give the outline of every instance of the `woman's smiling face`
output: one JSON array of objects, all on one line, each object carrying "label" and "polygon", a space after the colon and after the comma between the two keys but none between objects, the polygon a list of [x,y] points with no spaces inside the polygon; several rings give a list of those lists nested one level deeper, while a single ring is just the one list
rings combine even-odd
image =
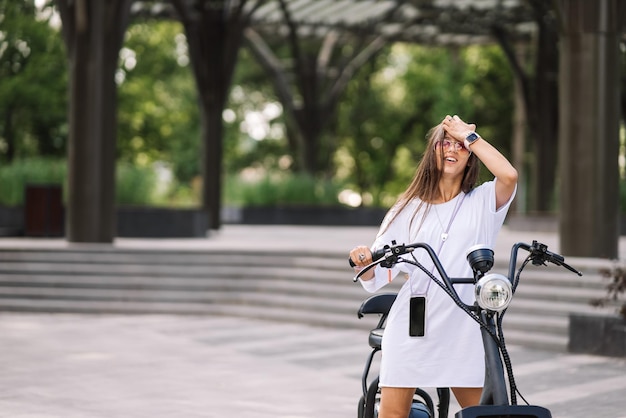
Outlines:
[{"label": "woman's smiling face", "polygon": [[463,175],[466,166],[470,155],[470,153],[465,147],[463,143],[456,141],[445,134],[442,140],[435,143],[435,150],[441,158],[437,158],[437,165],[444,175],[446,174],[455,176],[458,175]]}]

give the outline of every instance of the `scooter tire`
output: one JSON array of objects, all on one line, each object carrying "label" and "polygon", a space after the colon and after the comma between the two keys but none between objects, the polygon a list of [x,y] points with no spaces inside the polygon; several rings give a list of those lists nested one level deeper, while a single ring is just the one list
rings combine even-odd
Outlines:
[{"label": "scooter tire", "polygon": [[379,381],[378,377],[372,381],[368,389],[365,399],[365,403],[364,414],[363,418],[377,418],[375,414],[376,412],[375,406],[379,392],[379,386],[378,388]]},{"label": "scooter tire", "polygon": [[360,397],[358,404],[358,418],[364,418],[365,408],[365,397],[363,396]]},{"label": "scooter tire", "polygon": [[431,415],[434,414],[434,403],[430,395],[424,390],[420,388],[416,388],[415,394],[421,398],[423,402],[421,403],[425,404],[428,410],[431,411]]}]

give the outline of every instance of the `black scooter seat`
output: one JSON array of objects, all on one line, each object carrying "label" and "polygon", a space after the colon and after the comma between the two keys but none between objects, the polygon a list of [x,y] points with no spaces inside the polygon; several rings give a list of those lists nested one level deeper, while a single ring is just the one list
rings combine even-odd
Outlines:
[{"label": "black scooter seat", "polygon": [[369,343],[370,347],[377,349],[381,349],[382,338],[383,336],[384,328],[377,328],[371,330],[369,336]]}]

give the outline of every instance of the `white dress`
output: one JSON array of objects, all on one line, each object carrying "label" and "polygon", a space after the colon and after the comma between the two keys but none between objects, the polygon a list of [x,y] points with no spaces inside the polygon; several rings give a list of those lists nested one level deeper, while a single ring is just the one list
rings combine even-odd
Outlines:
[{"label": "white dress", "polygon": [[[405,281],[390,311],[382,343],[382,355],[379,386],[392,387],[482,387],[484,382],[484,351],[478,324],[459,308],[445,292],[423,272],[414,265],[400,264],[389,270],[377,266],[374,279],[360,282],[366,290],[373,293],[380,289],[392,279]],[[410,220],[420,202],[417,198],[408,205],[385,231],[385,226],[392,216],[393,208],[384,220],[372,249],[378,249],[394,240],[399,244],[426,242],[438,253],[443,266],[449,277],[472,277],[471,269],[466,259],[466,251],[474,245],[484,244],[492,249],[515,192],[503,207],[495,211],[495,180],[483,184],[467,194],[462,193],[448,202],[431,206],[420,228],[424,208],[416,215],[409,230]],[[427,294],[425,337],[409,337],[409,300],[412,294]],[[473,285],[457,284],[455,288],[464,302],[470,304],[474,302]],[[431,271],[435,269],[425,250],[419,249],[413,253],[419,262]],[[458,212],[448,231],[448,238],[442,242],[442,233],[446,230],[457,205]]]}]

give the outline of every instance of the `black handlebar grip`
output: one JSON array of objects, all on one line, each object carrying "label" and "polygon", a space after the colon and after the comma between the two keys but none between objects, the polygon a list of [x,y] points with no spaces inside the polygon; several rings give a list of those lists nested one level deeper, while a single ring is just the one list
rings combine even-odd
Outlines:
[{"label": "black handlebar grip", "polygon": [[[386,252],[386,248],[382,248],[372,252],[372,261],[376,261],[384,256]],[[351,267],[355,267],[356,265],[350,257],[349,259],[349,263]]]},{"label": "black handlebar grip", "polygon": [[381,258],[385,255],[387,248],[383,248],[373,251],[372,256],[372,260],[375,261],[379,260]]},{"label": "black handlebar grip", "polygon": [[554,262],[557,264],[563,263],[564,262],[564,258],[562,255],[550,252],[551,251],[546,251],[546,253],[550,258],[551,259],[550,261]]}]

